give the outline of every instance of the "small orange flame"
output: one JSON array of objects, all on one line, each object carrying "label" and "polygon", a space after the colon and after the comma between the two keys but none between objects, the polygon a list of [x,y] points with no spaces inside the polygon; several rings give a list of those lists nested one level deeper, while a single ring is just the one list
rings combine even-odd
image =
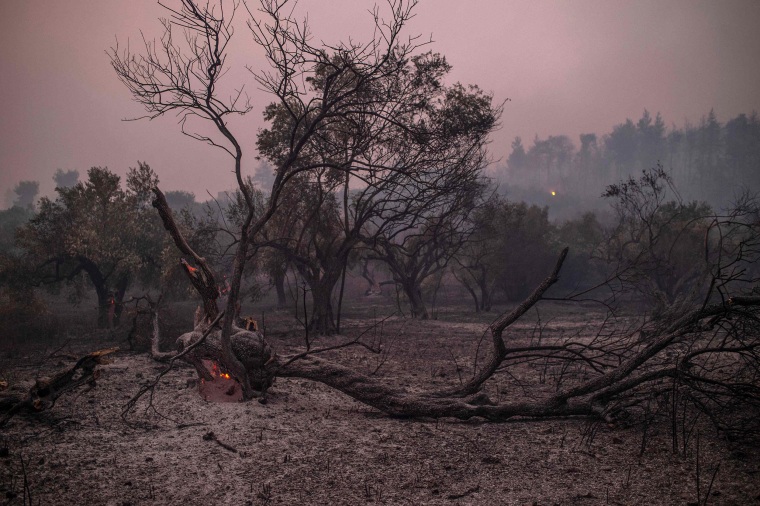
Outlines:
[{"label": "small orange flame", "polygon": [[231,379],[231,375],[229,373],[223,372],[221,370],[219,366],[216,362],[212,362],[211,370],[210,371],[213,377],[218,378],[229,380]]},{"label": "small orange flame", "polygon": [[202,363],[208,372],[210,377],[210,381],[204,381],[202,377],[199,386],[199,391],[204,400],[216,402],[234,402],[242,400],[242,391],[239,387],[238,382],[227,372],[223,372],[220,364],[213,360],[209,359],[202,359]]}]

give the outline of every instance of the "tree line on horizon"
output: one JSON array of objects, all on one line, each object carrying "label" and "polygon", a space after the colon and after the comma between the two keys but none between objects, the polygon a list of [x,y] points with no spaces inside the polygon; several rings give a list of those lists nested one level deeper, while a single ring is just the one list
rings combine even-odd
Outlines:
[{"label": "tree line on horizon", "polygon": [[[540,282],[557,251],[570,245],[565,271],[557,286],[569,294],[579,287],[602,283],[610,271],[621,271],[621,265],[636,264],[636,291],[655,304],[672,304],[704,270],[699,258],[701,241],[715,213],[708,204],[681,200],[670,175],[661,168],[644,171],[643,178],[623,180],[606,188],[605,199],[616,219],[606,224],[592,210],[568,220],[550,220],[548,207],[509,199],[485,179],[474,178],[467,185],[446,187],[449,201],[431,210],[411,212],[417,222],[409,224],[410,209],[381,199],[371,205],[381,205],[382,216],[399,221],[396,227],[371,215],[362,222],[349,210],[369,206],[364,189],[343,192],[338,180],[331,187],[303,182],[284,198],[283,211],[251,241],[257,255],[248,259],[243,293],[249,302],[256,302],[270,289],[274,291],[278,307],[296,307],[308,326],[323,334],[339,331],[346,272],[366,282],[366,294],[395,295],[399,312],[417,318],[436,317],[435,300],[441,285],[458,286],[463,300],[470,298],[475,312],[490,311],[494,304],[523,299]],[[66,295],[67,300],[77,303],[93,290],[98,297],[98,327],[117,325],[130,297],[158,291],[169,300],[191,297],[179,252],[173,250],[156,211],[150,206],[151,190],[159,180],[146,162],[129,170],[124,189],[120,177],[106,168],[92,167],[81,182],[76,171],[55,175],[57,199],[43,197],[37,204],[0,211],[0,275],[6,298],[29,302],[38,287]],[[228,230],[242,220],[242,195],[234,191],[200,204],[191,192],[167,191],[164,198],[192,247],[216,269],[228,269],[235,240]],[[648,219],[631,219],[630,203],[621,197],[621,188],[651,202]],[[264,202],[269,196],[252,179],[247,182],[256,201]],[[642,237],[642,224],[655,227],[655,239]],[[108,310],[115,304],[115,322],[108,322]]]},{"label": "tree line on horizon", "polygon": [[659,112],[653,118],[646,108],[638,121],[627,119],[605,134],[588,133],[579,135],[579,146],[566,135],[549,136],[543,140],[537,136],[528,147],[519,136],[512,143],[510,153],[504,164],[494,168],[494,178],[511,198],[550,206],[554,216],[574,217],[578,210],[599,209],[601,188],[661,165],[677,183],[683,199],[703,201],[717,209],[725,206],[744,189],[757,191],[760,186],[760,120],[756,112],[742,113],[724,123],[719,122],[713,109],[696,124],[686,122],[683,127],[667,127]]}]

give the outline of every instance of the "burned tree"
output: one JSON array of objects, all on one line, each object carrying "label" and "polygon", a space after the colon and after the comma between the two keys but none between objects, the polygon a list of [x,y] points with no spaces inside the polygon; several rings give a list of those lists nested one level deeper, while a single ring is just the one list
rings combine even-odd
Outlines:
[{"label": "burned tree", "polygon": [[342,270],[348,262],[348,256],[355,242],[354,238],[346,239],[336,195],[318,173],[314,185],[300,177],[291,180],[298,191],[287,191],[283,194],[281,211],[272,218],[259,238],[261,244],[267,246],[264,250],[286,259],[306,285],[313,301],[311,315],[307,317],[310,329],[319,334],[328,335],[336,330],[332,297],[334,288],[340,278]]},{"label": "burned tree", "polygon": [[[112,53],[114,66],[122,79],[154,116],[177,111],[184,118],[200,115],[213,123],[232,148],[226,147],[233,159],[246,213],[239,232],[228,307],[215,314],[214,274],[186,242],[158,188],[154,203],[180,251],[193,261],[196,287],[206,303],[206,313],[194,332],[180,336],[178,356],[194,364],[204,378],[203,359],[211,359],[241,384],[245,399],[267,388],[275,377],[299,377],[321,382],[393,416],[480,417],[497,422],[516,416],[538,417],[579,415],[610,420],[641,409],[643,403],[673,389],[672,382],[693,392],[693,398],[721,421],[735,415],[710,406],[726,406],[725,397],[752,411],[758,408],[757,326],[760,297],[756,292],[757,276],[751,267],[760,253],[756,202],[748,199],[726,216],[713,216],[705,234],[706,284],[693,285],[701,296],[671,307],[656,320],[647,316],[638,322],[605,320],[595,333],[528,344],[510,341],[509,327],[548,296],[558,280],[567,251],[563,250],[547,277],[514,309],[503,314],[489,327],[490,347],[476,357],[471,376],[459,386],[419,393],[392,386],[320,356],[324,352],[346,346],[368,345],[358,337],[330,347],[307,349],[288,356],[279,356],[261,334],[232,326],[244,264],[252,241],[261,235],[300,180],[333,182],[315,201],[321,205],[335,189],[378,191],[377,197],[363,202],[382,203],[367,227],[382,230],[385,216],[408,206],[408,231],[424,222],[425,202],[436,210],[444,181],[474,181],[472,168],[480,165],[483,142],[494,121],[489,97],[476,92],[467,99],[461,86],[445,90],[455,107],[434,103],[396,99],[430,74],[414,75],[414,42],[400,42],[401,30],[410,17],[412,4],[391,1],[391,19],[384,21],[375,11],[376,37],[366,45],[344,44],[328,48],[312,47],[308,30],[283,14],[281,2],[262,1],[263,20],[250,19],[250,29],[272,64],[272,72],[257,74],[258,83],[277,98],[271,112],[285,117],[276,136],[275,178],[267,201],[257,209],[240,172],[242,149],[224,122],[227,115],[248,110],[219,102],[215,95],[232,24],[223,11],[185,1],[166,26],[161,58],[149,43],[144,57]],[[510,371],[512,365],[538,362],[557,367],[556,385],[528,398],[495,402],[482,391],[487,380]],[[171,36],[172,26],[187,29],[191,53],[177,49]],[[379,180],[399,183],[380,190]],[[375,135],[348,135],[355,128]],[[489,107],[468,107],[481,101]],[[409,197],[421,197],[422,206]],[[357,213],[362,207],[350,201]]]},{"label": "burned tree", "polygon": [[[161,20],[165,31],[159,41],[144,41],[145,54],[137,55],[117,46],[110,51],[111,63],[119,79],[130,91],[134,99],[145,107],[150,119],[172,113],[181,117],[182,133],[223,150],[233,159],[234,170],[239,189],[247,204],[248,212],[239,231],[240,235],[234,257],[230,293],[221,336],[220,359],[242,384],[248,396],[251,389],[244,366],[232,352],[230,338],[249,240],[253,227],[254,210],[253,199],[249,187],[245,184],[241,170],[243,152],[239,142],[228,126],[227,119],[230,115],[244,114],[251,109],[244,97],[242,87],[227,103],[218,97],[217,89],[225,71],[226,47],[234,33],[233,20],[236,8],[226,14],[222,3],[216,10],[208,5],[202,7],[188,0],[177,11],[168,8],[171,18]],[[198,275],[194,283],[203,298],[207,322],[217,318],[216,299],[218,295],[216,278],[204,259],[193,251],[181,235],[163,195],[156,186],[154,206],[158,209],[164,224],[182,253],[191,257],[198,267],[191,266]],[[187,121],[199,118],[212,123],[223,140],[217,141],[210,137],[186,129]],[[176,29],[184,32],[184,47],[173,36]]]},{"label": "burned tree", "polygon": [[470,218],[472,230],[470,236],[454,257],[454,262],[451,269],[454,276],[465,288],[473,299],[475,312],[490,311],[492,306],[492,300],[500,266],[499,255],[504,249],[500,244],[503,236],[499,233],[495,218],[500,202],[497,197],[493,196],[475,211]]},{"label": "burned tree", "polygon": [[511,202],[503,197],[493,196],[471,216],[472,230],[470,238],[457,253],[452,271],[475,301],[476,310],[490,310],[494,293],[499,290],[508,300],[519,301],[528,295],[531,288],[541,282],[545,266],[551,262],[553,254],[551,244],[554,230],[548,219],[548,209],[520,202]]},{"label": "burned tree", "polygon": [[609,186],[603,196],[611,200],[618,219],[616,226],[611,230],[601,253],[610,265],[621,288],[630,290],[657,305],[672,305],[681,296],[699,289],[702,282],[709,274],[709,264],[704,257],[709,249],[709,243],[706,239],[711,223],[715,221],[712,211],[707,204],[696,202],[684,203],[675,189],[671,178],[660,165],[654,169],[646,170],[639,179],[630,178],[618,184]]},{"label": "burned tree", "polygon": [[[614,422],[623,418],[650,413],[663,403],[673,402],[673,392],[707,414],[718,427],[734,437],[756,437],[760,401],[758,363],[760,300],[755,264],[760,258],[760,235],[757,201],[744,198],[729,214],[714,216],[706,236],[703,260],[710,275],[700,287],[700,299],[685,299],[661,312],[655,319],[646,314],[640,319],[612,315],[586,334],[530,343],[511,343],[507,333],[510,326],[543,299],[558,279],[567,250],[563,251],[552,273],[515,309],[500,316],[489,326],[490,350],[480,357],[471,377],[464,384],[441,391],[415,394],[386,386],[379,381],[310,354],[278,359],[277,375],[303,377],[323,382],[387,413],[399,416],[451,416],[465,419],[476,416],[498,421],[517,416],[539,417],[580,415]],[[535,364],[558,371],[551,389],[543,389],[537,384],[531,400],[495,403],[482,393],[482,388],[490,378],[504,374],[521,364]],[[578,294],[564,300],[584,299],[588,294]]]},{"label": "burned tree", "polygon": [[[97,365],[109,363],[111,359],[107,356],[116,352],[119,348],[111,348],[92,352],[78,359],[74,365],[67,369],[61,371],[49,378],[37,378],[29,389],[26,395],[9,394],[4,391],[0,396],[0,413],[4,413],[0,421],[0,427],[4,427],[14,415],[23,411],[38,413],[52,408],[60,397],[87,385],[91,388],[95,386],[96,382],[100,375]],[[3,390],[8,386],[6,381],[0,385]]]},{"label": "burned tree", "polygon": [[[169,9],[171,17],[163,21],[164,34],[160,41],[145,41],[144,53],[138,55],[116,47],[110,51],[113,68],[138,102],[145,106],[151,119],[170,113],[180,115],[184,133],[226,151],[233,159],[238,188],[246,202],[247,214],[238,234],[227,306],[221,337],[222,363],[243,386],[245,397],[251,397],[252,391],[243,365],[233,353],[230,338],[250,239],[258,234],[280,206],[282,195],[294,177],[310,171],[328,168],[344,171],[345,167],[310,156],[310,146],[316,136],[337,118],[368,107],[378,106],[368,115],[392,124],[392,118],[403,113],[392,99],[377,103],[368,97],[378,88],[387,92],[402,74],[407,60],[416,47],[414,41],[400,42],[401,30],[411,15],[411,5],[401,2],[391,3],[391,19],[385,22],[376,11],[377,37],[365,45],[342,44],[327,50],[311,45],[308,29],[282,14],[282,2],[266,0],[261,3],[262,21],[251,15],[248,25],[254,39],[264,50],[273,70],[255,75],[259,85],[273,94],[289,119],[286,125],[290,134],[276,161],[275,176],[268,203],[258,210],[241,171],[242,147],[227,124],[227,116],[234,114],[244,114],[250,110],[248,103],[239,104],[243,97],[242,88],[227,103],[218,97],[218,87],[225,70],[226,49],[234,30],[232,22],[236,9],[225,10],[223,5],[201,7],[190,0],[184,0],[178,10]],[[195,254],[180,234],[168,208],[156,188],[156,206],[179,249],[194,260],[206,277],[204,285],[214,285],[212,272],[204,268],[201,257]],[[186,121],[201,118],[212,123],[222,138],[218,142],[210,137],[185,130]],[[184,30],[184,44],[173,37],[173,31]],[[212,321],[214,303],[205,301],[212,314],[206,314],[207,321]]]}]

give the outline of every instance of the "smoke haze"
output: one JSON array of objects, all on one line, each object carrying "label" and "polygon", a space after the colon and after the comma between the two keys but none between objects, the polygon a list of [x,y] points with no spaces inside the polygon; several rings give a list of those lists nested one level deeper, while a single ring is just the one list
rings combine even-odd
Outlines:
[{"label": "smoke haze", "polygon": [[[491,150],[496,159],[506,160],[514,136],[521,136],[527,145],[535,136],[566,135],[578,146],[578,134],[592,132],[602,136],[627,118],[638,119],[646,107],[653,115],[660,112],[667,126],[697,123],[713,107],[720,122],[760,108],[760,29],[760,3],[753,1],[586,1],[564,2],[483,0],[468,3],[455,0],[422,0],[407,33],[434,39],[428,49],[444,54],[453,66],[453,80],[476,84],[506,103],[501,130],[494,135]],[[2,3],[0,14],[0,89],[4,111],[0,117],[0,198],[20,180],[39,180],[42,194],[51,194],[55,169],[77,169],[83,175],[90,166],[106,166],[122,175],[139,160],[148,162],[158,173],[164,188],[192,191],[201,199],[233,185],[229,160],[219,151],[182,136],[171,117],[152,121],[122,122],[143,113],[116,78],[105,51],[116,43],[140,45],[140,29],[149,39],[160,34],[157,17],[166,15],[154,1],[62,2],[31,1]],[[263,126],[261,110],[271,100],[259,91],[244,64],[259,70],[264,64],[260,51],[252,44],[241,15],[229,62],[232,68],[225,81],[231,89],[245,83],[255,109],[232,125],[248,145],[243,168],[250,174],[256,169],[254,141],[257,129]],[[316,39],[329,43],[347,39],[368,40],[370,1],[333,1],[301,0],[296,11],[308,16]]]}]

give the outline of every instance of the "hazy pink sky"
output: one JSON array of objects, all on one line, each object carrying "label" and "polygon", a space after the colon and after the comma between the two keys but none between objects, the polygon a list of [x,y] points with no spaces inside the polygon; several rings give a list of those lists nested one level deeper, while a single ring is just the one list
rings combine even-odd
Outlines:
[{"label": "hazy pink sky", "polygon": [[[567,134],[577,143],[577,135],[584,132],[604,133],[627,118],[638,119],[643,111],[661,112],[668,125],[696,122],[713,107],[721,121],[760,108],[760,7],[758,0],[621,0],[527,1],[490,0],[421,0],[407,33],[433,37],[432,50],[443,53],[453,66],[452,81],[477,84],[492,93],[497,101],[507,100],[501,130],[494,135],[491,149],[496,158],[506,158],[511,140],[518,134],[528,143],[536,136]],[[221,152],[182,136],[173,117],[134,122],[120,121],[143,113],[115,77],[105,52],[116,40],[137,46],[141,28],[150,37],[160,33],[157,19],[164,11],[153,0],[63,0],[4,0],[0,4],[0,200],[20,179],[40,180],[42,193],[51,194],[55,169],[78,169],[83,176],[90,166],[107,166],[119,174],[145,160],[158,172],[164,190],[192,190],[200,200],[234,185],[229,161]],[[243,66],[262,67],[261,56],[241,22],[231,52],[228,85],[247,84],[255,110],[232,125],[246,147],[244,169],[251,173],[256,165],[254,142],[257,129],[263,125],[260,112],[270,100],[260,92]],[[376,2],[361,0],[300,0],[297,12],[308,13],[315,38],[330,42],[350,37],[367,40],[367,10]]]}]

